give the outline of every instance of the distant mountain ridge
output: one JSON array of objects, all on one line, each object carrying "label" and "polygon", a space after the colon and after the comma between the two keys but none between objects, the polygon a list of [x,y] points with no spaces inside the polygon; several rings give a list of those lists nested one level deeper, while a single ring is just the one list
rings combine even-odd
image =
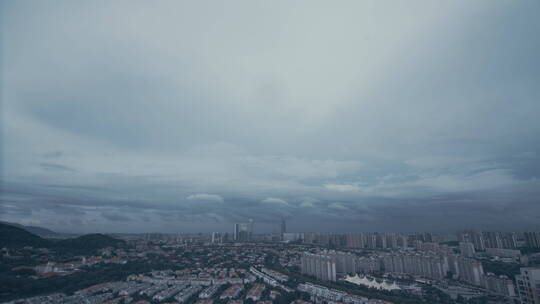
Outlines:
[{"label": "distant mountain ridge", "polygon": [[125,243],[123,240],[117,239],[107,235],[101,234],[88,234],[79,237],[61,240],[55,243],[55,247],[62,248],[86,250],[93,250],[108,247],[116,247],[120,245]]},{"label": "distant mountain ridge", "polygon": [[23,229],[33,234],[35,234],[42,237],[52,237],[58,235],[58,233],[49,229],[41,227],[35,226],[28,226],[16,223],[13,223],[4,221],[0,221],[1,224],[4,224],[9,225]]},{"label": "distant mountain ridge", "polygon": [[55,240],[45,239],[26,230],[9,224],[0,223],[0,248],[6,247],[11,248],[18,248],[27,246],[31,246],[37,248],[44,248],[60,250],[76,253],[83,253],[96,250],[107,247],[118,247],[125,244],[124,240],[117,239],[107,235],[101,234],[89,234],[74,238],[59,240]]},{"label": "distant mountain ridge", "polygon": [[51,241],[44,239],[21,228],[11,225],[0,223],[0,248],[7,247],[22,247],[26,246],[39,247],[48,247],[52,245]]}]

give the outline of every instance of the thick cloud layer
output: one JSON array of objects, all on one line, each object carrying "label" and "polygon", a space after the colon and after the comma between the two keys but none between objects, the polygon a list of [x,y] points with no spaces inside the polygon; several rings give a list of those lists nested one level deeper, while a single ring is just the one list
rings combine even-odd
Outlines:
[{"label": "thick cloud layer", "polygon": [[44,226],[62,231],[181,232],[233,230],[231,223],[253,219],[259,232],[277,230],[280,218],[285,216],[292,231],[424,230],[447,231],[464,228],[499,229],[540,229],[540,122],[540,25],[538,1],[426,1],[356,1],[335,3],[307,1],[168,2],[122,1],[1,1],[2,190],[0,219]]}]

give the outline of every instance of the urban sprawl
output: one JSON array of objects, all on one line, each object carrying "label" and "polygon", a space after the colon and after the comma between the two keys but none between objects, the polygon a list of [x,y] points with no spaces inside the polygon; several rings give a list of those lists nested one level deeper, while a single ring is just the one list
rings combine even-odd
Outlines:
[{"label": "urban sprawl", "polygon": [[235,224],[231,233],[191,234],[165,234],[113,235],[125,241],[126,246],[101,248],[96,254],[58,258],[59,253],[47,249],[28,246],[16,249],[1,248],[3,262],[32,257],[28,264],[13,267],[12,271],[22,271],[19,276],[27,276],[30,282],[43,282],[60,278],[81,278],[100,269],[121,272],[108,281],[106,276],[97,283],[71,292],[47,290],[35,295],[10,300],[4,303],[136,303],[256,304],[284,303],[289,304],[326,303],[330,304],[443,303],[505,303],[540,304],[540,232],[520,232],[464,231],[448,234],[420,233],[357,233],[335,234],[307,232],[301,233],[287,232],[285,221],[279,223],[279,233],[267,234],[253,234],[253,222]]}]

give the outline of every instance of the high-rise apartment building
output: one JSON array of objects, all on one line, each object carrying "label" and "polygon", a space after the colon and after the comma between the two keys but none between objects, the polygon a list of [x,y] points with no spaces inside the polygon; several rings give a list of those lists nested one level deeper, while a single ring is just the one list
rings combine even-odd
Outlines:
[{"label": "high-rise apartment building", "polygon": [[376,243],[375,241],[376,248],[386,249],[387,247],[387,240],[385,235],[383,234],[376,234]]},{"label": "high-rise apartment building", "polygon": [[470,284],[478,286],[484,286],[484,273],[482,264],[478,260],[467,258],[461,257],[457,259],[459,279]]},{"label": "high-rise apartment building", "polygon": [[473,243],[474,247],[476,251],[484,251],[486,247],[486,243],[482,232],[471,230],[467,230],[469,231],[463,231],[458,233],[458,241],[461,242],[468,242]]},{"label": "high-rise apartment building", "polygon": [[388,248],[390,248],[394,249],[398,247],[398,240],[396,234],[390,233],[388,234],[386,234],[386,244]]},{"label": "high-rise apartment building", "polygon": [[440,279],[444,278],[448,270],[446,262],[443,256],[433,254],[407,253],[395,253],[382,256],[381,259],[381,265],[383,270],[388,273],[403,273],[433,279]]},{"label": "high-rise apartment building", "polygon": [[318,279],[325,281],[336,281],[336,264],[335,259],[331,255],[323,254],[318,254],[304,253],[301,257],[301,273],[314,276]]},{"label": "high-rise apartment building", "polygon": [[503,243],[502,234],[499,232],[483,232],[483,237],[485,241],[485,247],[488,248],[503,248]]},{"label": "high-rise apartment building", "polygon": [[380,259],[373,257],[359,257],[357,260],[357,271],[361,272],[370,273],[377,272],[381,270],[381,263]]},{"label": "high-rise apartment building", "polygon": [[501,236],[502,240],[503,248],[508,249],[514,249],[518,248],[517,237],[516,233],[514,232],[505,232],[507,233],[502,233]]},{"label": "high-rise apartment building", "polygon": [[524,233],[525,243],[527,247],[537,248],[540,248],[540,232],[526,232]]},{"label": "high-rise apartment building", "polygon": [[365,246],[365,239],[364,234],[358,233],[351,233],[346,235],[346,247],[351,248],[364,248]]},{"label": "high-rise apartment building", "polygon": [[240,242],[246,241],[250,240],[252,232],[252,222],[248,223],[238,223],[234,225],[234,240]]},{"label": "high-rise apartment building", "polygon": [[520,269],[520,274],[515,277],[516,280],[517,290],[521,304],[540,304],[540,268],[525,267]]},{"label": "high-rise apartment building", "polygon": [[397,240],[397,244],[399,248],[404,248],[408,247],[408,240],[407,236],[403,235],[398,235]]},{"label": "high-rise apartment building", "polygon": [[472,232],[471,233],[471,240],[474,245],[476,251],[484,251],[486,247],[484,237],[482,233],[483,232],[478,232],[474,231]]},{"label": "high-rise apartment building", "polygon": [[282,237],[287,231],[286,230],[286,223],[284,218],[282,216],[280,224],[280,231]]},{"label": "high-rise apartment building", "polygon": [[474,244],[470,242],[460,242],[459,245],[460,250],[462,255],[466,257],[474,257],[475,253],[475,251]]},{"label": "high-rise apartment building", "polygon": [[223,242],[223,238],[221,234],[222,233],[216,232],[212,232],[211,238],[211,242],[214,243],[221,243]]},{"label": "high-rise apartment building", "polygon": [[327,254],[333,258],[336,264],[336,275],[344,275],[354,273],[356,273],[357,269],[357,258],[355,254],[345,252],[335,251],[331,251]]}]

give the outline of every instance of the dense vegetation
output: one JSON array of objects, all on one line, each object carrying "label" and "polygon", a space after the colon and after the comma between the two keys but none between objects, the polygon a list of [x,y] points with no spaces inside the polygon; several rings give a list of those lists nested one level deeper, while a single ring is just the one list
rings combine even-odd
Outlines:
[{"label": "dense vegetation", "polygon": [[42,238],[29,232],[24,229],[2,223],[0,223],[0,248],[6,247],[9,248],[21,248],[27,246],[38,248],[46,248],[68,253],[73,254],[77,254],[94,253],[95,250],[107,247],[116,247],[124,245],[124,241],[102,234],[94,234],[84,235],[76,238],[60,240],[50,240]]},{"label": "dense vegetation", "polygon": [[510,278],[514,278],[514,276],[520,273],[520,265],[516,263],[507,263],[496,261],[483,260],[482,263],[483,268],[485,273],[489,272],[493,273],[496,275],[505,275]]},{"label": "dense vegetation", "polygon": [[52,245],[52,242],[42,238],[27,231],[23,229],[10,225],[0,223],[0,248],[6,247],[10,248],[14,248],[27,246],[40,247],[48,247]]},{"label": "dense vegetation", "polygon": [[46,228],[34,226],[27,226],[16,223],[12,223],[8,222],[0,221],[0,224],[5,224],[13,226],[19,228],[23,229],[31,233],[42,237],[45,236],[56,236],[59,235],[55,232]]},{"label": "dense vegetation", "polygon": [[159,270],[168,269],[174,266],[159,259],[148,260],[132,261],[125,264],[103,264],[90,268],[83,272],[76,273],[66,276],[60,276],[42,279],[33,279],[29,277],[17,277],[13,275],[13,272],[5,271],[0,272],[0,302],[8,301],[23,297],[29,297],[37,295],[59,292],[70,294],[78,290],[100,283],[104,282],[125,280],[129,275],[134,274],[145,273],[154,270]]},{"label": "dense vegetation", "polygon": [[88,234],[76,238],[61,240],[54,243],[53,247],[58,250],[63,250],[75,253],[83,253],[93,251],[97,249],[108,247],[117,247],[123,245],[124,241],[117,239],[111,237],[106,235],[100,234]]},{"label": "dense vegetation", "polygon": [[530,247],[520,247],[519,250],[520,250],[522,254],[529,254],[536,253],[540,253],[540,248]]}]

